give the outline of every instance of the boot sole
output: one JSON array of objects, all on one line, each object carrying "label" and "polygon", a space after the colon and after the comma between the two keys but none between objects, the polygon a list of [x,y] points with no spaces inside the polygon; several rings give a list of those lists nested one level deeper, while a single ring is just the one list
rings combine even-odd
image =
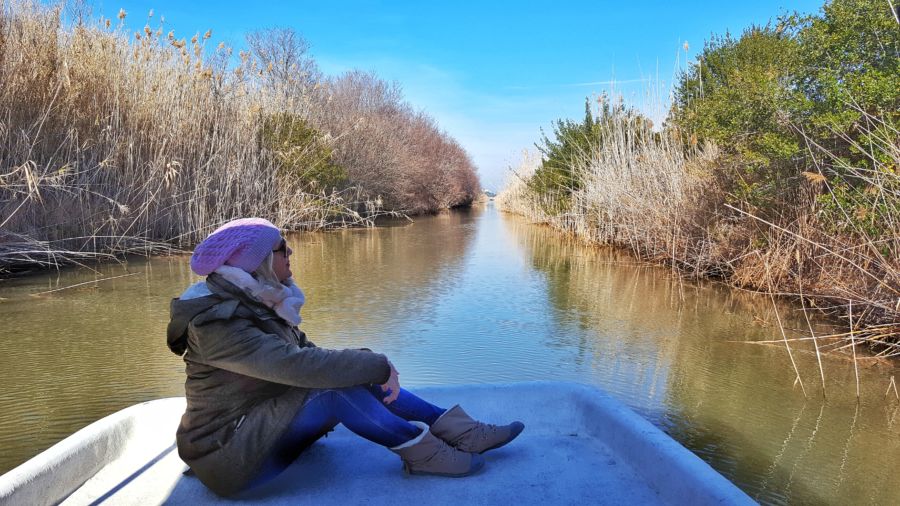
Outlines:
[{"label": "boot sole", "polygon": [[434,472],[416,471],[410,470],[405,463],[403,467],[405,473],[409,475],[426,476],[435,476],[457,478],[467,477],[476,474],[484,468],[485,461],[481,459],[481,462],[478,462],[474,468],[463,474],[444,473]]}]

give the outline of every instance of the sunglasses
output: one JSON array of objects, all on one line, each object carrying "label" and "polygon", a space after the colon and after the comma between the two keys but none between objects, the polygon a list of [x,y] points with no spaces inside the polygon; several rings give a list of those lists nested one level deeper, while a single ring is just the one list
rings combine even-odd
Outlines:
[{"label": "sunglasses", "polygon": [[283,239],[282,239],[279,244],[277,248],[272,251],[275,252],[279,252],[286,253],[287,249],[287,245],[285,240]]}]

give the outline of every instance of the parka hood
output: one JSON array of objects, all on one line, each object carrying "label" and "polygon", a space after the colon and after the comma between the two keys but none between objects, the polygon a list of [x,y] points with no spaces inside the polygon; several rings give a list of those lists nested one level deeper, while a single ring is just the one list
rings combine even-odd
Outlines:
[{"label": "parka hood", "polygon": [[[180,356],[185,353],[187,346],[187,328],[191,321],[197,316],[209,310],[213,307],[223,302],[223,298],[214,294],[206,287],[206,283],[202,281],[191,286],[178,298],[172,300],[170,306],[170,321],[167,328],[167,345],[172,352]],[[234,312],[234,307],[230,307],[230,312]]]},{"label": "parka hood", "polygon": [[215,320],[227,320],[233,317],[239,305],[244,304],[254,315],[277,316],[271,309],[252,299],[238,287],[231,283],[220,275],[214,272],[204,280],[191,285],[180,297],[173,299],[170,305],[170,322],[167,328],[167,343],[170,350],[177,355],[182,356],[187,348],[187,329],[192,321],[196,326]]}]

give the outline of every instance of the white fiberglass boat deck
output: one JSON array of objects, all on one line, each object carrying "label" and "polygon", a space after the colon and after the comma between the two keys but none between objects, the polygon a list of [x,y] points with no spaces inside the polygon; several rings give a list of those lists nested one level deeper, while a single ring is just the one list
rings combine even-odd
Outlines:
[{"label": "white fiberglass boat deck", "polygon": [[354,504],[509,504],[517,506],[571,504],[753,504],[752,500],[708,465],[634,412],[596,389],[578,384],[541,382],[506,385],[486,385],[413,389],[427,399],[448,407],[459,401],[472,416],[491,422],[523,421],[527,428],[513,444],[485,454],[486,466],[478,475],[459,479],[403,475],[399,459],[386,449],[361,439],[341,427],[311,448],[277,479],[237,500],[222,500],[207,490],[195,477],[182,475],[186,467],[178,457],[173,436],[184,407],[184,398],[165,399],[138,404],[93,423],[0,478],[0,504],[206,504],[223,503],[347,505]]}]

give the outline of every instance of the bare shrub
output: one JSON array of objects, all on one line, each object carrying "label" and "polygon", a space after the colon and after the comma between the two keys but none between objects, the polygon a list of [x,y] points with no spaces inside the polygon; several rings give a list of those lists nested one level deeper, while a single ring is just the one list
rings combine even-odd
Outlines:
[{"label": "bare shrub", "polygon": [[432,119],[423,113],[414,111],[403,99],[399,86],[382,80],[370,73],[353,71],[328,81],[325,85],[315,122],[323,130],[329,132],[334,140],[336,162],[348,168],[350,180],[360,185],[369,196],[382,202],[385,208],[411,213],[433,212],[443,208],[470,204],[479,192],[478,179],[471,161],[463,149],[445,133],[439,130]]}]

